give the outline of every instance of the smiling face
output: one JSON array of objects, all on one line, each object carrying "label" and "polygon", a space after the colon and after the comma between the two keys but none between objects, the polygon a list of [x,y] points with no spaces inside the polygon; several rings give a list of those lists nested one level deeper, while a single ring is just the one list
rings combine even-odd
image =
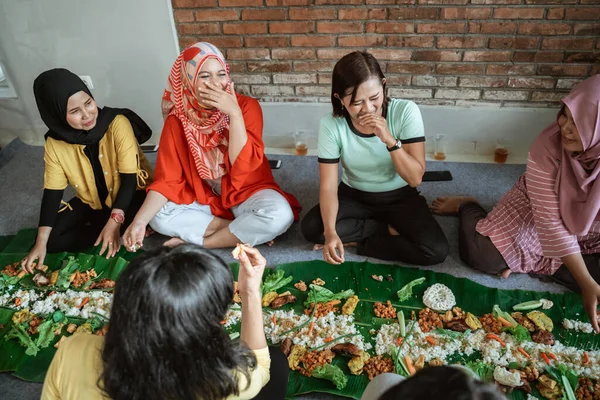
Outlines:
[{"label": "smiling face", "polygon": [[572,113],[566,105],[564,105],[558,118],[558,125],[560,126],[562,141],[562,145],[565,150],[571,152],[584,152],[584,147],[579,132],[575,124]]},{"label": "smiling face", "polygon": [[[220,88],[226,91],[228,84],[228,78],[227,71],[219,61],[218,59],[210,57],[202,65],[198,73],[196,81],[196,89],[205,88],[210,85],[214,88]],[[201,102],[201,105],[209,107]]]},{"label": "smiling face", "polygon": [[93,129],[96,124],[98,113],[97,105],[93,98],[84,91],[80,91],[68,97],[66,121],[73,129],[89,131],[89,130]]},{"label": "smiling face", "polygon": [[341,101],[344,107],[353,121],[358,121],[359,117],[371,113],[378,115],[382,115],[384,100],[385,97],[383,84],[385,83],[385,78],[383,81],[377,77],[372,77],[358,86],[353,100],[352,97],[352,92],[354,88],[349,88]]}]

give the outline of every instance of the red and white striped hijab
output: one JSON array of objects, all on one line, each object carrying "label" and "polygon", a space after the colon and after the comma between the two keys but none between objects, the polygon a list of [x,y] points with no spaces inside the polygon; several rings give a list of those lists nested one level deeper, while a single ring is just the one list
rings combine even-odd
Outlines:
[{"label": "red and white striped hijab", "polygon": [[178,56],[172,68],[162,100],[162,111],[164,120],[170,115],[176,116],[181,122],[183,126],[187,143],[194,159],[199,176],[203,179],[218,179],[227,173],[224,161],[224,156],[228,146],[228,141],[222,132],[229,127],[229,119],[227,115],[216,109],[208,109],[201,105],[196,97],[197,79],[199,70],[207,59],[216,58],[226,70],[228,83],[230,83],[229,69],[221,52],[211,44],[204,42],[199,42],[188,47]]}]

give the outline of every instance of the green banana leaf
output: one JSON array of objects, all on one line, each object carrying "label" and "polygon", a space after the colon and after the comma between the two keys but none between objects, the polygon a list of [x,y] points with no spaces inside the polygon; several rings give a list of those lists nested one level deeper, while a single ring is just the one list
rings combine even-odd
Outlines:
[{"label": "green banana leaf", "polygon": [[0,236],[0,252],[3,252],[6,246],[11,242],[14,237],[14,235],[10,235],[6,236]]},{"label": "green banana leaf", "polygon": [[23,229],[18,232],[2,250],[2,252],[7,253],[28,253],[33,246],[37,235],[37,229]]}]

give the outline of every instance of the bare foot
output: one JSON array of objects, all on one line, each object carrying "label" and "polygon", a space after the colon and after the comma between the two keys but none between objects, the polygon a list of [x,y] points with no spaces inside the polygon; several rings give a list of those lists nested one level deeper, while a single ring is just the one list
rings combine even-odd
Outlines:
[{"label": "bare foot", "polygon": [[444,196],[446,197],[441,197],[433,201],[430,207],[431,211],[435,214],[440,215],[457,215],[461,205],[469,202],[473,202],[477,203],[477,199],[473,197],[463,196]]},{"label": "bare foot", "polygon": [[399,234],[399,232],[394,228],[390,225],[388,225],[388,230],[390,235],[394,236],[398,236]]},{"label": "bare foot", "polygon": [[500,277],[504,279],[508,278],[511,274],[512,272],[511,270],[507,268],[499,274],[499,278]]},{"label": "bare foot", "polygon": [[275,241],[273,240],[266,242],[267,246],[272,247],[275,243]]},{"label": "bare foot", "polygon": [[[357,247],[358,243],[359,242],[349,242],[342,245],[345,247]],[[322,250],[324,247],[324,245],[322,244],[315,244],[312,249],[313,251]]]},{"label": "bare foot", "polygon": [[174,247],[184,243],[186,242],[181,239],[176,237],[173,237],[164,243],[163,246],[170,247]]},{"label": "bare foot", "polygon": [[145,234],[145,238],[146,238],[154,234],[155,232],[152,228],[148,226],[146,229]]}]

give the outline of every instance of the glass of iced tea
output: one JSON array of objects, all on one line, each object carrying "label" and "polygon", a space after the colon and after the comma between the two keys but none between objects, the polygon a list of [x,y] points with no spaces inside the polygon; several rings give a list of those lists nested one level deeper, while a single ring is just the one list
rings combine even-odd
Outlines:
[{"label": "glass of iced tea", "polygon": [[445,135],[441,134],[434,137],[434,148],[433,157],[435,160],[439,160],[442,161],[446,159],[446,156],[448,144],[448,140],[447,140]]},{"label": "glass of iced tea", "polygon": [[293,135],[295,150],[296,155],[303,156],[307,155],[308,150],[307,139],[308,133],[304,130],[296,130]]},{"label": "glass of iced tea", "polygon": [[501,139],[500,139],[496,141],[496,146],[494,156],[494,162],[502,164],[506,163],[509,153],[509,151],[505,141]]}]

